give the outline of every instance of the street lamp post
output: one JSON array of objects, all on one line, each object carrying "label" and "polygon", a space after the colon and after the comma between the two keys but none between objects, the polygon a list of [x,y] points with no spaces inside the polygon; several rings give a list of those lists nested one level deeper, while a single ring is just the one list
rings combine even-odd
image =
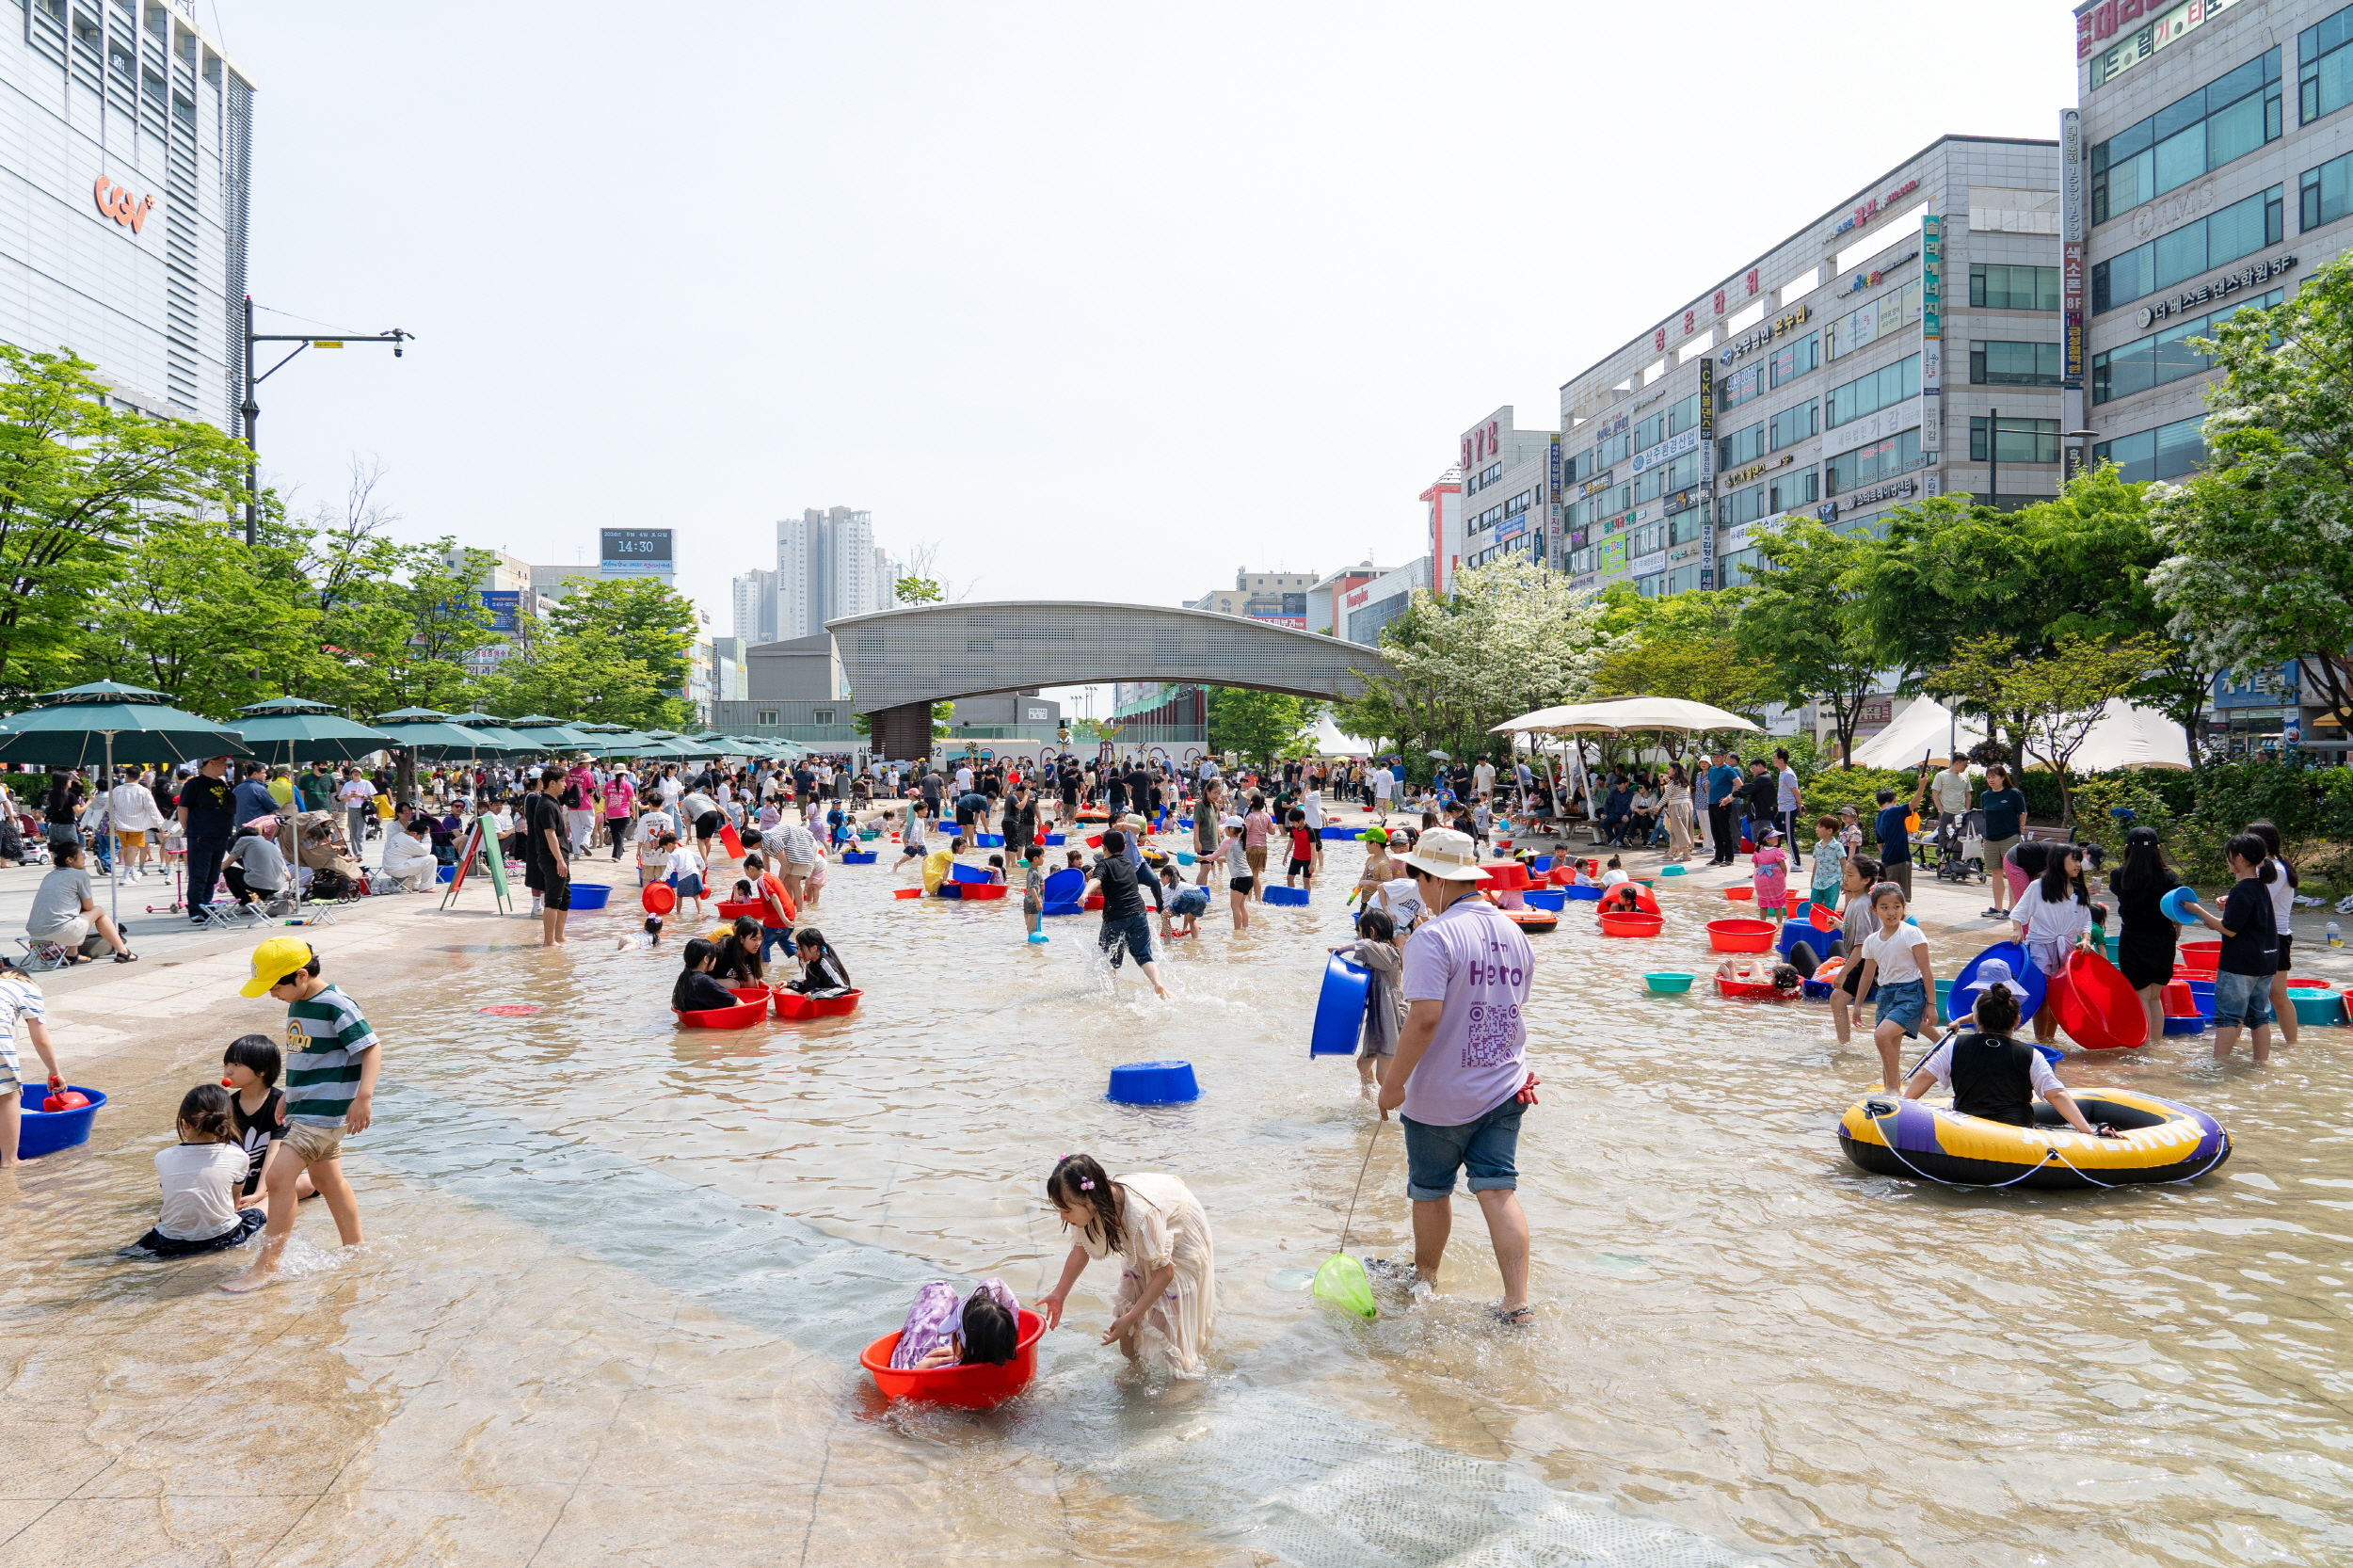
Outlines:
[{"label": "street lamp post", "polygon": [[[340,349],[351,342],[392,344],[395,359],[403,356],[403,345],[415,336],[397,328],[374,336],[331,337],[321,334],[258,334],[253,330],[255,307],[249,295],[245,299],[244,396],[239,410],[243,422],[245,441],[248,448],[248,496],[245,511],[245,537],[248,550],[256,546],[258,526],[258,457],[257,428],[260,410],[254,389],[308,346]],[[269,370],[256,376],[254,345],[261,342],[290,342],[297,345]]]}]

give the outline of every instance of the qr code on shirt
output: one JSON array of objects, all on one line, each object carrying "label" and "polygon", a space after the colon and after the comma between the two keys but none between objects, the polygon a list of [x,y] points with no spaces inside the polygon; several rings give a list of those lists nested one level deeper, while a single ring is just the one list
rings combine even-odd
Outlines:
[{"label": "qr code on shirt", "polygon": [[1469,1009],[1462,1064],[1465,1067],[1492,1066],[1509,1063],[1514,1056],[1520,1030],[1520,1009],[1516,1003],[1476,1003]]}]

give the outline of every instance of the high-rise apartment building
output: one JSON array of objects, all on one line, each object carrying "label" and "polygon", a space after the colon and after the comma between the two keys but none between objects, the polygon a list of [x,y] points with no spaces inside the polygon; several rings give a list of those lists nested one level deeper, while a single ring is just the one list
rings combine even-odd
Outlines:
[{"label": "high-rise apartment building", "polygon": [[776,614],[778,573],[774,570],[756,568],[732,579],[731,636],[752,646],[778,640]]},{"label": "high-rise apartment building", "polygon": [[20,7],[16,42],[0,43],[0,72],[13,111],[0,120],[0,165],[10,172],[0,228],[0,342],[51,353],[63,344],[94,364],[122,403],[152,414],[193,418],[231,430],[242,401],[252,85],[194,21],[184,0],[34,0]]},{"label": "high-rise apartment building", "polygon": [[889,560],[873,543],[871,512],[838,506],[824,510],[807,508],[801,518],[778,520],[775,640],[789,640],[820,632],[830,620],[887,608],[890,590],[883,576]]}]

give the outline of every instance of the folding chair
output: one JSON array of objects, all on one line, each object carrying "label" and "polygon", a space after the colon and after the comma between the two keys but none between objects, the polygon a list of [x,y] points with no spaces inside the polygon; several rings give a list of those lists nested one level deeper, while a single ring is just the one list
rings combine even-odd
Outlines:
[{"label": "folding chair", "polygon": [[72,951],[66,945],[53,941],[21,937],[16,939],[24,953],[23,957],[14,961],[17,968],[30,973],[46,972],[63,967],[69,962]]}]

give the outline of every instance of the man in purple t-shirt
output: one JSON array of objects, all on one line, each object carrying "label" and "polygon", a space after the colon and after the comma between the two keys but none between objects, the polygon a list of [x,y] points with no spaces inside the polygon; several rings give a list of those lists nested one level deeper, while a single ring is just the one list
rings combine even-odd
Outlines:
[{"label": "man in purple t-shirt", "polygon": [[1431,915],[1405,945],[1401,984],[1409,1013],[1377,1102],[1384,1117],[1399,1109],[1406,1144],[1417,1280],[1433,1286],[1451,1229],[1451,1193],[1459,1169],[1484,1213],[1505,1288],[1497,1312],[1508,1324],[1528,1323],[1529,1226],[1516,1198],[1516,1146],[1526,1082],[1524,1011],[1532,976],[1532,950],[1519,927],[1477,894],[1481,875],[1474,840],[1459,831],[1433,828],[1419,837],[1415,854],[1402,857]]}]

